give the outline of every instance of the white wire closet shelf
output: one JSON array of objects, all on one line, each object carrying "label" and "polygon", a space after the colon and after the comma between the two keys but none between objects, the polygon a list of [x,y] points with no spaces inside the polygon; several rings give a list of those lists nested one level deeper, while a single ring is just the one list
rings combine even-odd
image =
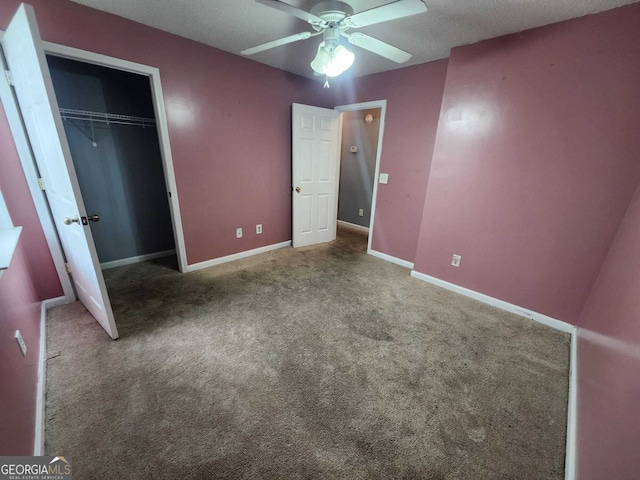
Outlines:
[{"label": "white wire closet shelf", "polygon": [[88,111],[72,109],[60,108],[60,113],[64,121],[65,120],[75,120],[97,122],[111,124],[131,125],[145,127],[155,127],[156,125],[155,119],[151,118],[140,117],[108,113]]}]

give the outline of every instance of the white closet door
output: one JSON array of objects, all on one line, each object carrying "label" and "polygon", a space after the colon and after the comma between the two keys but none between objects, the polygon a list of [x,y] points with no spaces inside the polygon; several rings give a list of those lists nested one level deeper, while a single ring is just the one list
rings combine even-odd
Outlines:
[{"label": "white closet door", "polygon": [[46,187],[45,191],[79,299],[113,339],[119,337],[87,218],[87,213],[84,206],[58,107],[33,9],[30,5],[21,4],[2,39],[2,45],[13,82],[20,109],[38,167]]}]

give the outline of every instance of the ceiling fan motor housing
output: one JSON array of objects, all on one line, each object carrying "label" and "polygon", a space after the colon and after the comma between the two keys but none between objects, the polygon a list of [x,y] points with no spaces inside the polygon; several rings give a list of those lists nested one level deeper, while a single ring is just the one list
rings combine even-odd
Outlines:
[{"label": "ceiling fan motor housing", "polygon": [[341,21],[353,13],[353,9],[347,4],[343,2],[334,0],[319,1],[310,12],[322,19],[325,23],[321,25],[314,26],[315,29],[323,32],[325,48],[331,53],[340,43],[340,31],[350,28]]},{"label": "ceiling fan motor housing", "polygon": [[312,8],[311,13],[321,18],[329,24],[337,24],[346,17],[353,14],[353,9],[346,3],[340,1],[330,0],[321,1]]}]

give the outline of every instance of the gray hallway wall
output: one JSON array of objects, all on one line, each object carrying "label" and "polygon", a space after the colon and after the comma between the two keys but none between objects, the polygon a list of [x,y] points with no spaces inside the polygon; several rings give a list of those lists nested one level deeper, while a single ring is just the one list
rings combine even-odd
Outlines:
[{"label": "gray hallway wall", "polygon": [[[342,140],[338,208],[338,220],[368,227],[370,223],[371,207],[379,133],[381,108],[343,113]],[[365,123],[364,118],[367,113],[373,114],[373,121],[369,124]],[[350,146],[356,146],[358,150],[356,154],[350,152]],[[364,215],[359,217],[359,209],[364,209]]]},{"label": "gray hallway wall", "polygon": [[[90,224],[99,258],[102,263],[174,249],[173,233],[156,128],[143,128],[138,126],[95,123],[92,133],[90,122],[66,120],[64,125],[83,197],[88,214],[98,213],[101,221]],[[147,77],[54,57],[47,57],[59,106],[65,108],[112,113],[153,118],[154,113],[149,82]]]}]

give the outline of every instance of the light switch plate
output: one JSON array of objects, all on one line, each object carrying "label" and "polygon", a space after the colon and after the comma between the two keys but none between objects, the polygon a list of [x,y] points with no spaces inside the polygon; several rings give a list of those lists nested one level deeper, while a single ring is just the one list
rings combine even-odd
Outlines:
[{"label": "light switch plate", "polygon": [[388,184],[389,173],[380,173],[379,176],[379,183],[382,184]]}]

